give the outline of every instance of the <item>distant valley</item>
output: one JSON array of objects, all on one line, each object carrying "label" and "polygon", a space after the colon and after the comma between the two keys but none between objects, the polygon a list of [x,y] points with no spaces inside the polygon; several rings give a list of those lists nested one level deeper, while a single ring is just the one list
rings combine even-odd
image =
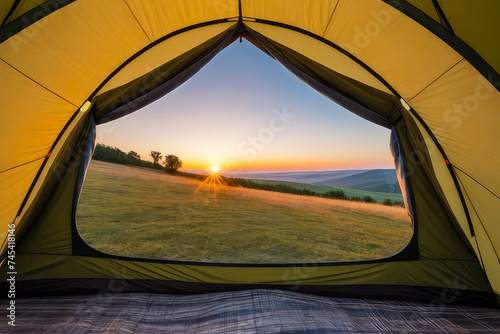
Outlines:
[{"label": "distant valley", "polygon": [[279,172],[222,172],[225,176],[248,179],[293,182],[318,186],[330,187],[386,193],[401,194],[396,172],[394,169],[375,169],[373,170],[345,170],[323,171],[307,171]]}]

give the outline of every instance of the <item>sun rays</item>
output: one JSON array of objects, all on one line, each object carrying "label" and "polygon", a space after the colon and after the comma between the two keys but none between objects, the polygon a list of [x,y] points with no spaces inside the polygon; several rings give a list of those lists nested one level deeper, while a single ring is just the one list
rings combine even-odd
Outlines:
[{"label": "sun rays", "polygon": [[224,192],[224,188],[230,185],[231,181],[226,177],[218,173],[218,167],[214,166],[211,169],[212,173],[201,183],[193,193],[190,197],[194,197],[198,192],[203,191],[207,194],[212,195],[214,200],[217,201],[217,193]]}]

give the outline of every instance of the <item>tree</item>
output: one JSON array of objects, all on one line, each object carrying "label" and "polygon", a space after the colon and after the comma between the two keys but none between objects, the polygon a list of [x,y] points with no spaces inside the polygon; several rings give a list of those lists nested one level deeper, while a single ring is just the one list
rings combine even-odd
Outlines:
[{"label": "tree", "polygon": [[367,195],[368,196],[365,196],[362,198],[363,202],[368,203],[375,203],[376,201],[371,197]]},{"label": "tree", "polygon": [[181,168],[183,164],[179,157],[170,154],[170,155],[165,156],[165,168],[167,173],[172,173],[176,172],[179,168]]},{"label": "tree", "polygon": [[129,151],[128,154],[128,156],[134,159],[139,160],[141,159],[140,155],[137,152],[133,151]]},{"label": "tree", "polygon": [[160,161],[162,157],[161,152],[155,151],[151,151],[150,154],[151,158],[152,157],[154,165],[159,165],[159,161]]},{"label": "tree", "polygon": [[323,196],[328,198],[332,198],[337,199],[347,200],[348,198],[342,190],[333,190],[326,192]]}]

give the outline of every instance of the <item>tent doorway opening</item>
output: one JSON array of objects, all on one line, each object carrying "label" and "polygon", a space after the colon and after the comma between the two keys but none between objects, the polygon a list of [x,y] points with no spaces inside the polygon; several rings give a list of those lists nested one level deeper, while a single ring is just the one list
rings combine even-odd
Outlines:
[{"label": "tent doorway opening", "polygon": [[318,93],[245,40],[227,47],[195,76],[174,91],[140,111],[111,122],[98,126],[96,149],[89,167],[76,213],[78,231],[85,242],[98,251],[119,256],[194,262],[259,264],[322,263],[377,260],[389,257],[403,250],[412,238],[413,228],[405,207],[389,146],[390,131],[360,118]]}]

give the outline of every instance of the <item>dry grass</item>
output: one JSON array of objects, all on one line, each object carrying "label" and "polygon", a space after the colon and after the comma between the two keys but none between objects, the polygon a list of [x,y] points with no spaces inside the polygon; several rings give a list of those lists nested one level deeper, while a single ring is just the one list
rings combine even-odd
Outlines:
[{"label": "dry grass", "polygon": [[374,203],[367,203],[351,201],[297,195],[242,188],[231,188],[228,192],[233,195],[243,198],[251,198],[256,200],[265,201],[279,206],[283,208],[305,209],[319,213],[326,213],[330,210],[339,210],[345,212],[361,213],[371,215],[397,220],[409,222],[409,218],[405,208],[394,206],[390,206]]},{"label": "dry grass", "polygon": [[[406,209],[398,206],[388,206],[376,203],[368,203],[315,197],[281,193],[240,187],[218,187],[218,191],[231,196],[256,200],[265,202],[276,205],[282,208],[298,209],[311,211],[320,213],[325,213],[329,210],[340,210],[346,212],[351,212],[367,214],[402,221],[410,221]],[[197,189],[201,182],[195,179],[172,176],[161,172],[148,169],[111,164],[93,160],[92,167],[93,172],[111,176],[152,181],[165,182],[172,185],[183,186],[191,186]]]}]

